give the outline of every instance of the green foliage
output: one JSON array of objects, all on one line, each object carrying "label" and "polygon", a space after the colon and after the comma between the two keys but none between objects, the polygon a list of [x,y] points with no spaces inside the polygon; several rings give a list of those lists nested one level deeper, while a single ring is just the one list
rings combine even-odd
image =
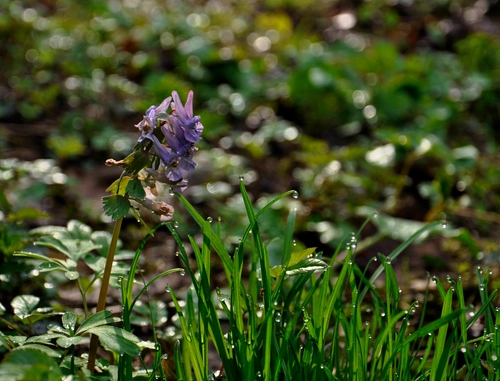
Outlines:
[{"label": "green foliage", "polygon": [[[442,225],[441,221],[423,226],[386,257],[381,254],[371,262],[380,263],[370,279],[354,262],[358,242],[354,236],[341,256],[340,246],[328,262],[313,249],[291,252],[295,214],[292,210],[284,233],[283,260],[285,271],[279,267],[271,268],[259,221],[266,218],[262,215],[277,199],[255,214],[243,184],[241,189],[249,221],[248,227],[234,252],[233,266],[226,266],[230,295],[217,289],[214,297],[210,283],[210,258],[211,248],[223,258],[227,253],[221,246],[210,222],[202,219],[188,202],[179,195],[182,202],[203,231],[203,239],[200,244],[190,239],[196,257],[197,271],[191,267],[186,250],[175,229],[169,228],[180,247],[180,255],[194,284],[186,299],[187,305],[182,308],[173,290],[169,288],[183,334],[182,344],[176,347],[175,358],[178,379],[208,380],[208,341],[212,342],[219,355],[223,370],[212,374],[217,379],[295,379],[299,380],[396,379],[411,380],[422,379],[453,379],[466,375],[470,378],[494,377],[497,368],[489,363],[498,359],[487,355],[495,348],[488,329],[478,339],[469,339],[468,332],[474,322],[466,320],[468,314],[478,320],[478,314],[490,321],[493,333],[497,312],[492,303],[497,291],[489,296],[482,270],[478,272],[482,305],[475,313],[465,303],[461,278],[456,281],[448,279],[451,286],[447,291],[435,277],[433,281],[441,297],[441,316],[430,322],[425,316],[429,301],[427,297],[402,309],[399,286],[391,263],[413,242]],[[379,290],[374,286],[381,274],[385,274],[385,290]],[[243,267],[249,267],[248,282],[242,280]],[[222,327],[221,315],[230,324],[226,332]],[[467,357],[469,366],[458,365]],[[310,266],[308,259],[314,259],[317,266]],[[426,293],[432,288],[428,281]],[[416,318],[417,311],[421,311],[420,318]],[[476,347],[479,341],[484,349]]]}]

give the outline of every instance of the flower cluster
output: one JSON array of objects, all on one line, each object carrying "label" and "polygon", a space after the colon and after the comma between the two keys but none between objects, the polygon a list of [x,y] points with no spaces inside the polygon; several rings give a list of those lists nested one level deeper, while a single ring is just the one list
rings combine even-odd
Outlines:
[{"label": "flower cluster", "polygon": [[[153,143],[153,150],[160,160],[160,165],[156,168],[146,169],[155,180],[173,185],[182,191],[187,187],[187,175],[194,170],[196,164],[193,160],[193,154],[196,149],[194,144],[200,140],[203,129],[199,116],[193,116],[193,91],[189,92],[185,105],[183,105],[177,92],[173,91],[171,96],[167,98],[158,106],[151,106],[146,112],[141,122],[135,125],[141,132],[138,142],[148,139]],[[164,143],[155,135],[155,131],[158,126],[164,138]]]}]

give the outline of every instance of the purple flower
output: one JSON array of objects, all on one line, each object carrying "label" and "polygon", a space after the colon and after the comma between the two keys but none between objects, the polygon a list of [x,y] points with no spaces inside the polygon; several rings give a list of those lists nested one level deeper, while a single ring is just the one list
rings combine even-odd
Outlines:
[{"label": "purple flower", "polygon": [[[141,122],[135,125],[141,132],[138,142],[147,139],[152,140],[154,153],[157,155],[161,162],[160,168],[152,168],[147,170],[155,179],[180,186],[181,190],[185,189],[188,181],[184,179],[189,173],[193,171],[196,165],[192,158],[195,150],[194,143],[200,140],[203,129],[199,116],[193,116],[193,92],[190,90],[185,106],[181,102],[177,92],[173,91],[172,96],[165,99],[158,107],[152,106],[147,110]],[[165,139],[163,144],[154,132],[157,125],[160,120],[160,129]],[[171,106],[171,112],[167,114],[168,107]],[[158,117],[163,113],[165,115]]]},{"label": "purple flower", "polygon": [[184,107],[176,91],[173,91],[172,94],[173,101],[172,107],[174,119],[176,117],[181,127],[184,131],[184,135],[187,140],[193,143],[195,143],[201,139],[201,134],[203,130],[203,126],[200,122],[200,116],[193,116],[193,97],[194,95],[192,91],[189,92],[187,101]]},{"label": "purple flower", "polygon": [[158,107],[154,106],[150,106],[146,112],[141,122],[135,125],[141,131],[141,135],[138,140],[140,142],[146,138],[150,138],[156,126],[158,114],[166,112],[170,104],[172,97],[167,97]]}]

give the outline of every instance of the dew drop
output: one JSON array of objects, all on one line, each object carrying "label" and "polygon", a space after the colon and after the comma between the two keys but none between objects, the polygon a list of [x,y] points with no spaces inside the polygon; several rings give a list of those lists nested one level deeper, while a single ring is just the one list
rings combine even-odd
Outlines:
[{"label": "dew drop", "polygon": [[444,229],[448,228],[447,227],[447,221],[445,220],[443,221],[442,222],[441,228],[442,227]]},{"label": "dew drop", "polygon": [[180,252],[178,251],[174,254],[178,257],[180,254]]},{"label": "dew drop", "polygon": [[181,276],[185,276],[186,272],[185,270],[182,270],[180,273]]},{"label": "dew drop", "polygon": [[382,312],[381,315],[381,317],[385,317],[386,316],[385,312]]},{"label": "dew drop", "polygon": [[210,223],[214,222],[213,221],[212,217],[208,217],[206,220]]},{"label": "dew drop", "polygon": [[168,358],[168,354],[163,354],[161,357],[162,360],[167,360]]},{"label": "dew drop", "polygon": [[167,284],[165,287],[165,291],[168,293],[172,292],[171,291],[171,289],[169,285]]},{"label": "dew drop", "polygon": [[122,283],[123,277],[121,277],[121,276],[117,278],[117,281],[120,285]]},{"label": "dew drop", "polygon": [[466,353],[466,347],[464,346],[463,345],[460,349],[460,350],[462,353]]},{"label": "dew drop", "polygon": [[172,225],[176,230],[179,226],[179,225],[178,221],[172,221]]},{"label": "dew drop", "polygon": [[244,177],[245,176],[241,175],[239,177],[240,182],[244,182]]},{"label": "dew drop", "polygon": [[173,187],[170,187],[168,192],[170,196],[173,196],[175,193]]},{"label": "dew drop", "polygon": [[296,191],[293,191],[292,196],[294,199],[298,199],[299,195],[300,194]]},{"label": "dew drop", "polygon": [[279,313],[276,313],[275,317],[275,321],[276,323],[280,323],[281,321],[281,313],[277,312]]}]

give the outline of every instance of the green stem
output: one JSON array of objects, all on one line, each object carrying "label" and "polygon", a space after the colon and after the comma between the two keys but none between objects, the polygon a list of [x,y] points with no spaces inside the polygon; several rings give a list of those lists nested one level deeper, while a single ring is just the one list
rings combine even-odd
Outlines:
[{"label": "green stem", "polygon": [[85,318],[86,320],[89,316],[88,306],[86,298],[86,290],[84,290],[81,283],[80,278],[78,278],[77,283],[79,292],[80,292],[82,299],[83,306],[84,310]]},{"label": "green stem", "polygon": [[[99,297],[96,309],[96,313],[104,310],[105,307],[109,284],[113,263],[119,236],[123,219],[123,217],[116,220],[111,241],[109,248],[104,272],[103,274]],[[98,337],[92,334],[90,344],[89,355],[87,368],[92,372],[94,371],[98,345]]]}]

